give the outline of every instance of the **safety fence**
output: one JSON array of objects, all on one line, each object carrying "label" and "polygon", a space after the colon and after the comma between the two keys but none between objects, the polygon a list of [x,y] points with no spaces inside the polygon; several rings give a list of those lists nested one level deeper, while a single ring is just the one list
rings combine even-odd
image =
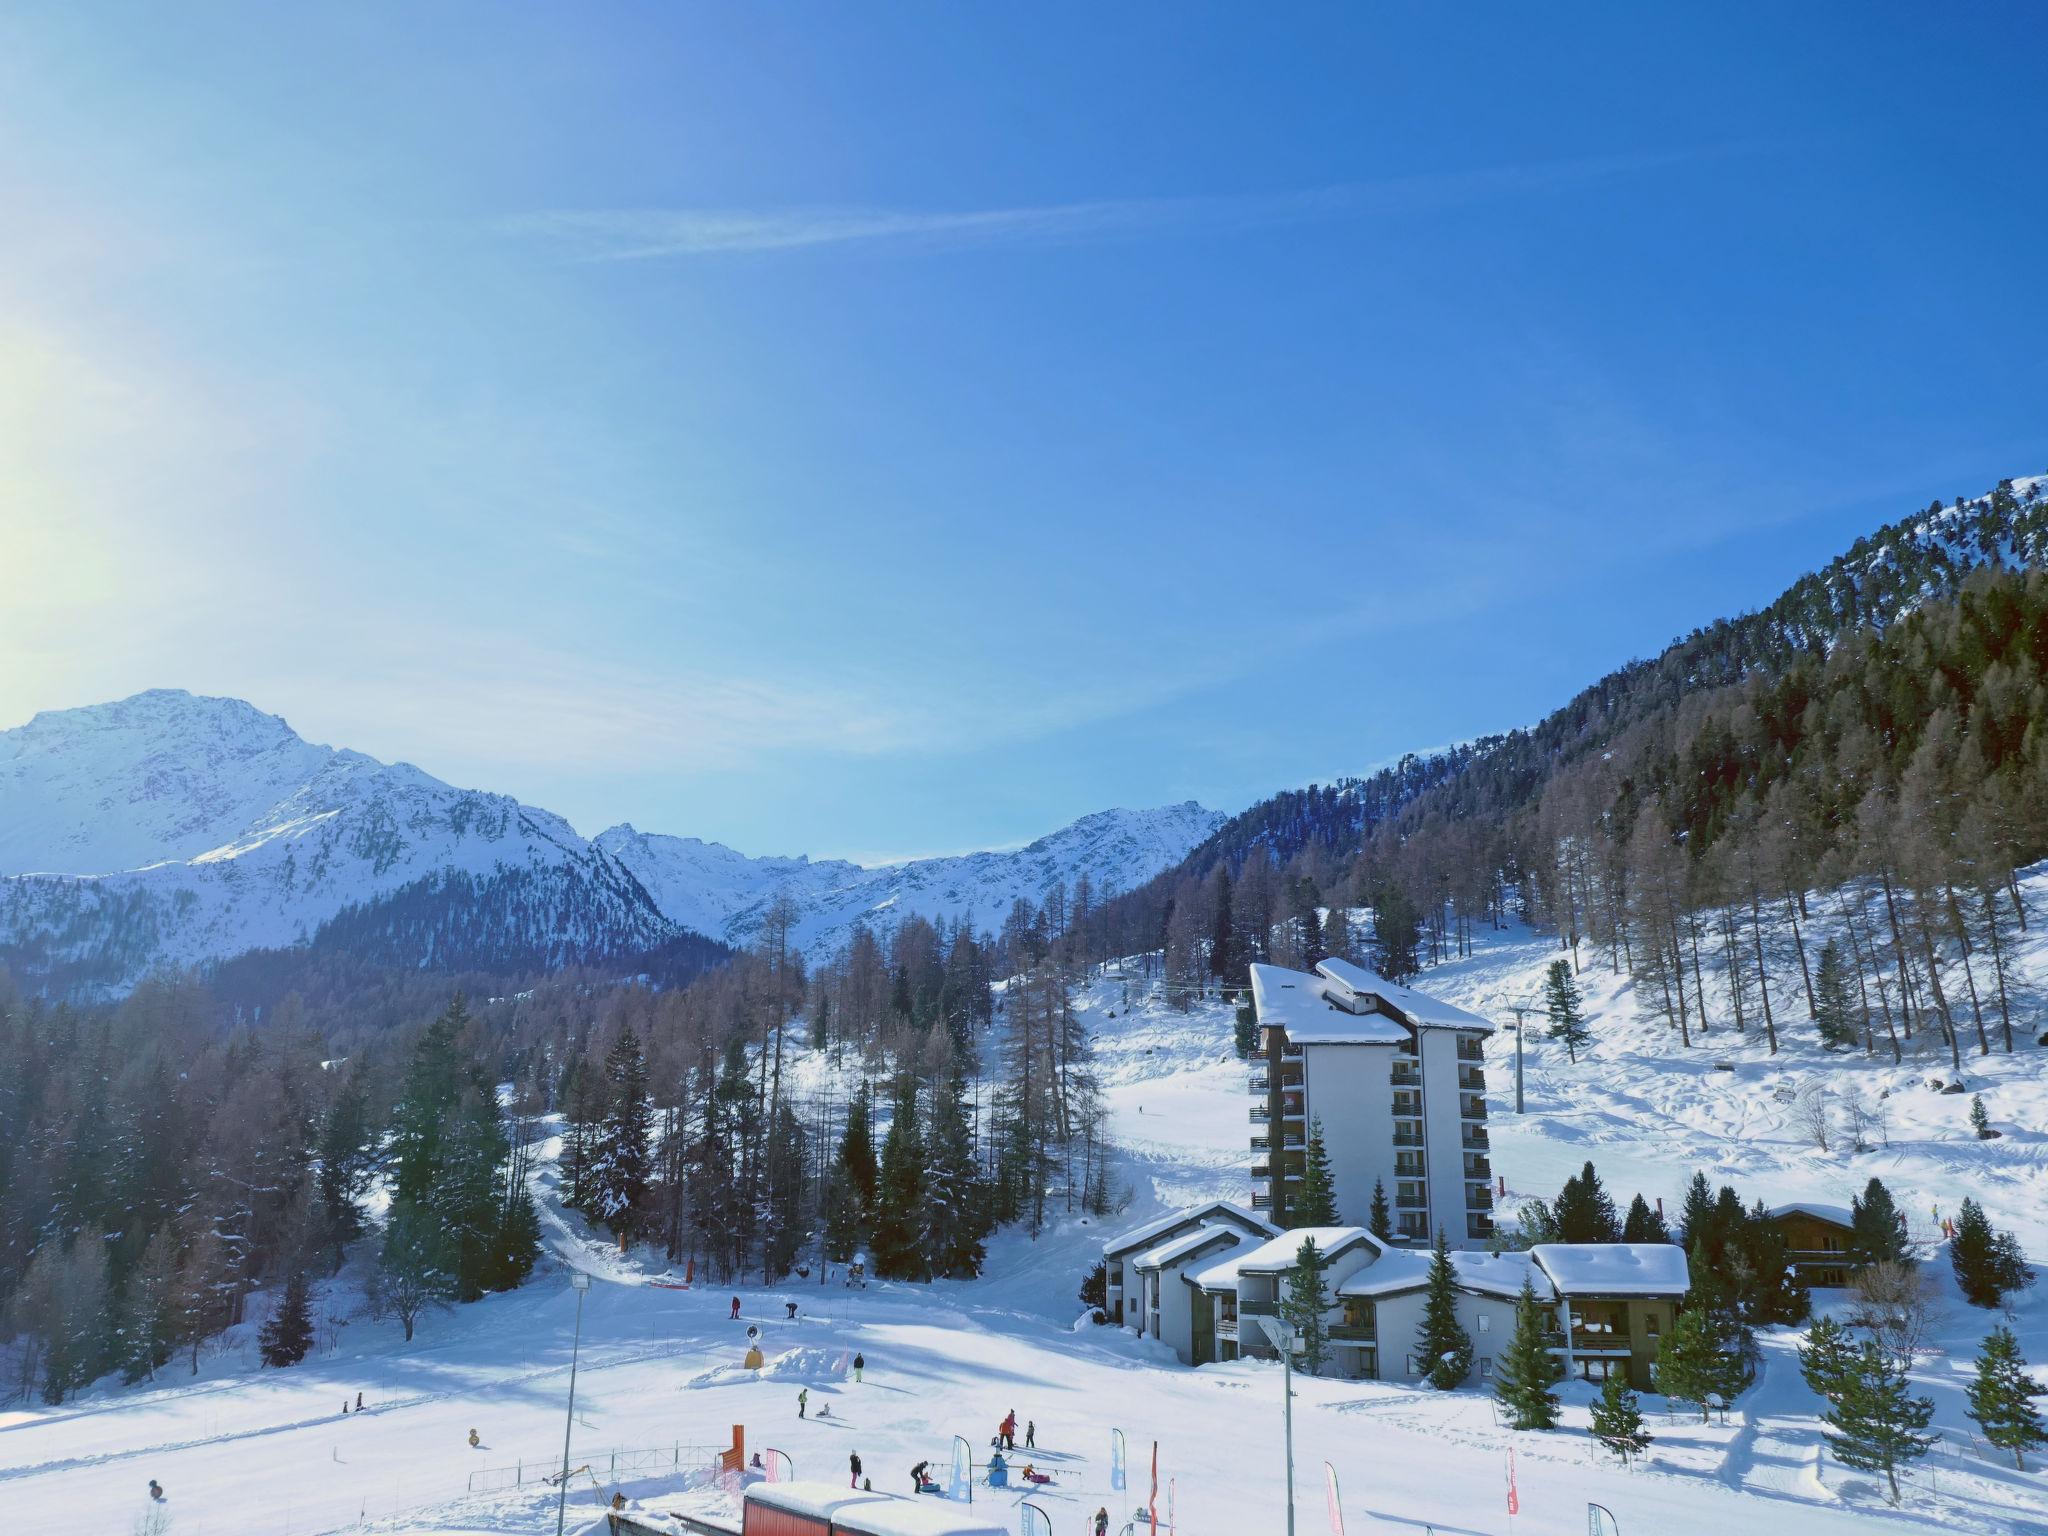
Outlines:
[{"label": "safety fence", "polygon": [[[574,1452],[569,1460],[572,1477],[586,1470],[593,1478],[612,1484],[626,1479],[699,1473],[715,1476],[730,1448],[677,1443],[663,1447]],[[537,1482],[559,1483],[563,1469],[559,1458],[532,1461],[520,1460],[511,1466],[479,1470],[469,1474],[468,1491],[472,1493],[501,1491]]]}]

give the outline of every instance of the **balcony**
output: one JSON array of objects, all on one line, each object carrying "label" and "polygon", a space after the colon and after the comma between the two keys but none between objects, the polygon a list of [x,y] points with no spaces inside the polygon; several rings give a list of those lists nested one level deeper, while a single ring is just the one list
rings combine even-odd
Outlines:
[{"label": "balcony", "polygon": [[1271,1196],[1266,1190],[1254,1190],[1251,1197],[1251,1206],[1254,1211],[1269,1209],[1271,1205]]},{"label": "balcony", "polygon": [[[1587,1354],[1626,1354],[1631,1352],[1631,1335],[1625,1330],[1574,1327],[1571,1333],[1571,1348],[1574,1353]],[[1552,1328],[1546,1331],[1546,1341],[1551,1351],[1562,1353],[1564,1346],[1564,1335],[1561,1329]]]},{"label": "balcony", "polygon": [[1467,1239],[1487,1239],[1493,1237],[1495,1230],[1495,1224],[1489,1216],[1467,1213]]},{"label": "balcony", "polygon": [[1469,1212],[1490,1212],[1493,1207],[1493,1199],[1490,1187],[1484,1186],[1477,1186],[1466,1189],[1465,1208]]},{"label": "balcony", "polygon": [[1239,1297],[1238,1306],[1238,1317],[1277,1316],[1277,1300]]},{"label": "balcony", "polygon": [[1486,1087],[1484,1071],[1474,1066],[1461,1066],[1459,1073],[1459,1086],[1461,1090],[1483,1093]]},{"label": "balcony", "polygon": [[1484,1063],[1484,1050],[1481,1042],[1461,1037],[1456,1044],[1456,1057],[1459,1062]]},{"label": "balcony", "polygon": [[1394,1116],[1402,1118],[1420,1118],[1422,1111],[1420,1097],[1412,1095],[1396,1093],[1392,1110]]},{"label": "balcony", "polygon": [[1466,1121],[1483,1121],[1486,1117],[1486,1104],[1484,1098],[1474,1095],[1464,1095],[1461,1100],[1461,1118]]},{"label": "balcony", "polygon": [[1369,1322],[1361,1323],[1337,1322],[1326,1325],[1327,1336],[1334,1341],[1366,1343],[1376,1343],[1376,1329],[1374,1324]]},{"label": "balcony", "polygon": [[1269,1118],[1268,1105],[1261,1103],[1249,1107],[1249,1118],[1252,1122],[1262,1124],[1268,1122]]},{"label": "balcony", "polygon": [[1487,1129],[1481,1128],[1467,1127],[1464,1131],[1461,1144],[1465,1150],[1484,1153],[1489,1150],[1490,1144]]},{"label": "balcony", "polygon": [[1215,1335],[1220,1339],[1228,1339],[1235,1340],[1238,1336],[1238,1324],[1235,1318],[1225,1319],[1219,1317],[1214,1324]]},{"label": "balcony", "polygon": [[1393,1086],[1420,1087],[1420,1072],[1413,1068],[1395,1065],[1390,1072],[1390,1081]]},{"label": "balcony", "polygon": [[1425,1195],[1403,1193],[1395,1195],[1394,1206],[1399,1210],[1418,1211],[1426,1211],[1428,1203]]},{"label": "balcony", "polygon": [[1398,1179],[1420,1179],[1426,1176],[1423,1160],[1419,1155],[1404,1153],[1397,1154],[1395,1172]]},{"label": "balcony", "polygon": [[[1256,1179],[1268,1179],[1273,1175],[1269,1159],[1262,1158],[1254,1161],[1250,1168],[1251,1176]],[[1300,1182],[1304,1174],[1296,1167],[1285,1166],[1280,1173],[1284,1182]]]},{"label": "balcony", "polygon": [[1412,1147],[1419,1148],[1424,1145],[1424,1138],[1419,1131],[1397,1131],[1392,1135],[1392,1142],[1395,1147]]}]

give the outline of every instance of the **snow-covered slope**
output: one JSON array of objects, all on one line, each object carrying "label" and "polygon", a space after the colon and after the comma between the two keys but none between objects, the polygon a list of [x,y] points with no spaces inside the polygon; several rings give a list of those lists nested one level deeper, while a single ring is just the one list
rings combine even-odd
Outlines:
[{"label": "snow-covered slope", "polygon": [[303,741],[283,720],[238,701],[155,689],[116,703],[42,714],[0,739],[0,941],[22,964],[94,989],[117,990],[161,962],[185,963],[304,941],[345,907],[378,901],[418,882],[452,876],[531,876],[546,890],[574,889],[610,948],[645,947],[671,931],[629,874],[559,817],[504,796],[455,788],[412,767]]},{"label": "snow-covered slope", "polygon": [[842,861],[746,857],[721,844],[644,833],[626,824],[604,832],[595,840],[636,876],[671,922],[736,943],[746,942],[774,897],[786,893],[799,908],[796,943],[815,956],[840,948],[859,922],[884,931],[914,913],[930,918],[968,916],[984,931],[999,924],[1019,896],[1037,902],[1055,885],[1070,885],[1085,871],[1099,894],[1129,889],[1174,864],[1221,823],[1221,816],[1191,801],[1159,808],[1103,811],[1081,819],[1021,849],[925,859],[871,868]]}]

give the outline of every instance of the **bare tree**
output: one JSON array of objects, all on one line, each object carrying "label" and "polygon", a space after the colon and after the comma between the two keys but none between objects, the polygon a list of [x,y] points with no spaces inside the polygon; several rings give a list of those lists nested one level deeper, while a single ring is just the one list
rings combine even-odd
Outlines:
[{"label": "bare tree", "polygon": [[1852,1326],[1868,1329],[1874,1340],[1904,1367],[1909,1367],[1917,1350],[1926,1342],[1942,1318],[1933,1284],[1916,1264],[1887,1261],[1869,1265],[1855,1277],[1850,1287],[1853,1303],[1848,1319]]},{"label": "bare tree", "polygon": [[1821,1152],[1829,1152],[1829,1133],[1831,1126],[1830,1093],[1824,1085],[1816,1083],[1808,1086],[1799,1096],[1796,1114],[1797,1122],[1809,1140]]}]

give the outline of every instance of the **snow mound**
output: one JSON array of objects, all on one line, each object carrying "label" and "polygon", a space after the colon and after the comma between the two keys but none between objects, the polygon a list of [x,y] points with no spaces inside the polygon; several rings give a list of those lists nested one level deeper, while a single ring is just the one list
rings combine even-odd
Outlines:
[{"label": "snow mound", "polygon": [[850,1372],[849,1358],[845,1351],[811,1347],[797,1347],[768,1358],[760,1369],[751,1369],[742,1364],[717,1366],[693,1375],[682,1384],[684,1389],[712,1387],[767,1380],[795,1381],[801,1383],[845,1380]]}]

